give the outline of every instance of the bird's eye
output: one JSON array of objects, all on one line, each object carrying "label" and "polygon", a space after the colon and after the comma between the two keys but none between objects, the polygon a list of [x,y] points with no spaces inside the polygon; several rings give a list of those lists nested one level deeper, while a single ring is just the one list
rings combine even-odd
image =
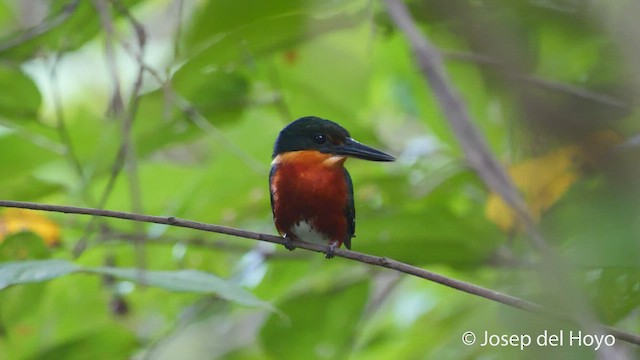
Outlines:
[{"label": "bird's eye", "polygon": [[314,136],[314,142],[319,145],[326,143],[326,136],[322,134],[319,134]]}]

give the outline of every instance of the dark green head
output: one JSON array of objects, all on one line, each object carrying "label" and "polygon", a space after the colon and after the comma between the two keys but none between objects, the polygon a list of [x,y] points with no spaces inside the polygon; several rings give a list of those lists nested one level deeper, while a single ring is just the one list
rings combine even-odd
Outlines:
[{"label": "dark green head", "polygon": [[312,116],[307,116],[299,119],[286,126],[280,133],[275,143],[274,147],[273,158],[280,154],[293,151],[308,150],[316,150],[323,153],[345,156],[351,156],[366,160],[377,161],[395,161],[394,157],[385,153],[360,143],[350,137],[349,132],[338,124],[328,120]]}]

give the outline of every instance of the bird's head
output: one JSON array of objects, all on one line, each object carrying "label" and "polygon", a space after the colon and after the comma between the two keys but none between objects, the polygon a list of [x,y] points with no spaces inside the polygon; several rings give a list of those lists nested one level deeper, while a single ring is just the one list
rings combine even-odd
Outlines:
[{"label": "bird's head", "polygon": [[312,116],[307,116],[294,121],[285,127],[280,133],[275,143],[273,157],[274,158],[281,154],[294,151],[313,150],[327,154],[346,157],[353,157],[373,161],[395,161],[394,157],[390,155],[354,140],[346,129],[334,122],[324,119]]}]

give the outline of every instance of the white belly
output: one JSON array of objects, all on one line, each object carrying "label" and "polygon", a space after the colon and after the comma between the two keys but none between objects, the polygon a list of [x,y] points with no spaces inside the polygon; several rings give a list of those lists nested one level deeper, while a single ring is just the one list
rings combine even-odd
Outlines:
[{"label": "white belly", "polygon": [[325,245],[330,243],[332,241],[324,234],[316,231],[312,225],[305,221],[300,221],[295,224],[290,230],[297,240]]}]

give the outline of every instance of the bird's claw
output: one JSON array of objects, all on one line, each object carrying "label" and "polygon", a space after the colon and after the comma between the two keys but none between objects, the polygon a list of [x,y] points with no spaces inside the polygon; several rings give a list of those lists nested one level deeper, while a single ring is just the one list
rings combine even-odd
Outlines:
[{"label": "bird's claw", "polygon": [[330,259],[334,257],[334,253],[338,246],[338,243],[336,242],[331,242],[328,246],[326,252],[326,259]]},{"label": "bird's claw", "polygon": [[285,238],[285,242],[284,246],[287,250],[292,251],[296,249],[296,248],[292,243],[292,238],[286,234],[283,237]]}]

